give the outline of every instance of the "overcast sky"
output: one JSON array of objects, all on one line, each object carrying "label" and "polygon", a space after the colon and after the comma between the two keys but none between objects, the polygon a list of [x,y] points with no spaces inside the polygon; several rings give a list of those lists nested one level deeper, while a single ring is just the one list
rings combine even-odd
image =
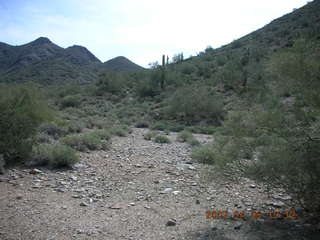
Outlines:
[{"label": "overcast sky", "polygon": [[265,1],[251,0],[124,0],[0,0],[0,42],[5,42],[14,45],[20,45],[32,41],[41,36],[47,37],[53,42],[62,47],[66,47],[74,45],[81,45],[86,47],[103,62],[117,56],[124,56],[146,68],[150,62],[160,61],[162,54],[166,54],[171,57],[176,53],[183,52],[185,57],[195,55],[210,45],[214,48],[219,47],[262,27],[273,20],[306,4],[308,0],[269,0]]}]

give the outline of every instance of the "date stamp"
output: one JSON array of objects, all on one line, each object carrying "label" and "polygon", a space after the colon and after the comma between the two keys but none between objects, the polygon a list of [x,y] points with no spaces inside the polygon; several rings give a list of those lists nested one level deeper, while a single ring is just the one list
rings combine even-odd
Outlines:
[{"label": "date stamp", "polygon": [[266,212],[260,211],[251,211],[251,213],[246,213],[242,211],[235,210],[231,212],[227,210],[208,210],[207,209],[205,218],[208,219],[246,219],[250,218],[255,219],[269,218],[270,219],[285,219],[294,220],[298,218],[298,214],[297,214],[295,209],[293,207],[292,209],[280,211],[281,210],[271,210]]}]

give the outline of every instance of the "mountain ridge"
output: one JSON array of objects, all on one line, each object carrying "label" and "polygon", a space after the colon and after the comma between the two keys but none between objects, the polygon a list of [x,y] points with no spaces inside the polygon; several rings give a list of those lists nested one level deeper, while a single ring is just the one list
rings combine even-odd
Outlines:
[{"label": "mountain ridge", "polygon": [[[75,45],[65,48],[60,47],[54,43],[47,37],[40,37],[32,41],[23,45],[14,46],[0,41],[0,82],[16,82],[34,80],[40,83],[52,83],[75,82],[82,83],[95,81],[98,77],[98,73],[105,71],[116,71],[121,72],[142,70],[143,68],[124,57],[120,57],[121,61],[117,57],[109,60],[103,63],[84,46]],[[47,70],[48,74],[45,73]]]}]

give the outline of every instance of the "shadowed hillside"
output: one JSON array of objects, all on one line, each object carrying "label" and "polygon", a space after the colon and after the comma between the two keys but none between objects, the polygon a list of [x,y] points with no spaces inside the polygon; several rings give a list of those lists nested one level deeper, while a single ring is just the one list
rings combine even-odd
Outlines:
[{"label": "shadowed hillside", "polygon": [[134,71],[143,70],[144,68],[134,63],[125,57],[121,56],[114,58],[105,62],[101,65],[101,70],[104,71],[121,72],[125,72]]},{"label": "shadowed hillside", "polygon": [[75,45],[64,49],[51,42],[48,38],[40,37],[34,41],[20,46],[12,46],[5,43],[0,43],[0,81],[7,82],[20,82],[29,80],[47,84],[58,83],[88,83],[97,80],[97,71],[119,71],[124,72],[144,69],[123,57],[116,58],[102,64],[100,60],[84,47]]}]

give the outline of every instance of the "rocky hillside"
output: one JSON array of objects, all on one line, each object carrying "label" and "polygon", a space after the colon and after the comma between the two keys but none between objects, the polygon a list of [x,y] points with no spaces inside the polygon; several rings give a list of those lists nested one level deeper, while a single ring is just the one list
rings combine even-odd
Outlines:
[{"label": "rocky hillside", "polygon": [[125,57],[121,56],[120,56],[107,61],[101,65],[101,70],[105,71],[120,72],[127,72],[132,71],[143,70],[144,68],[134,63]]}]

